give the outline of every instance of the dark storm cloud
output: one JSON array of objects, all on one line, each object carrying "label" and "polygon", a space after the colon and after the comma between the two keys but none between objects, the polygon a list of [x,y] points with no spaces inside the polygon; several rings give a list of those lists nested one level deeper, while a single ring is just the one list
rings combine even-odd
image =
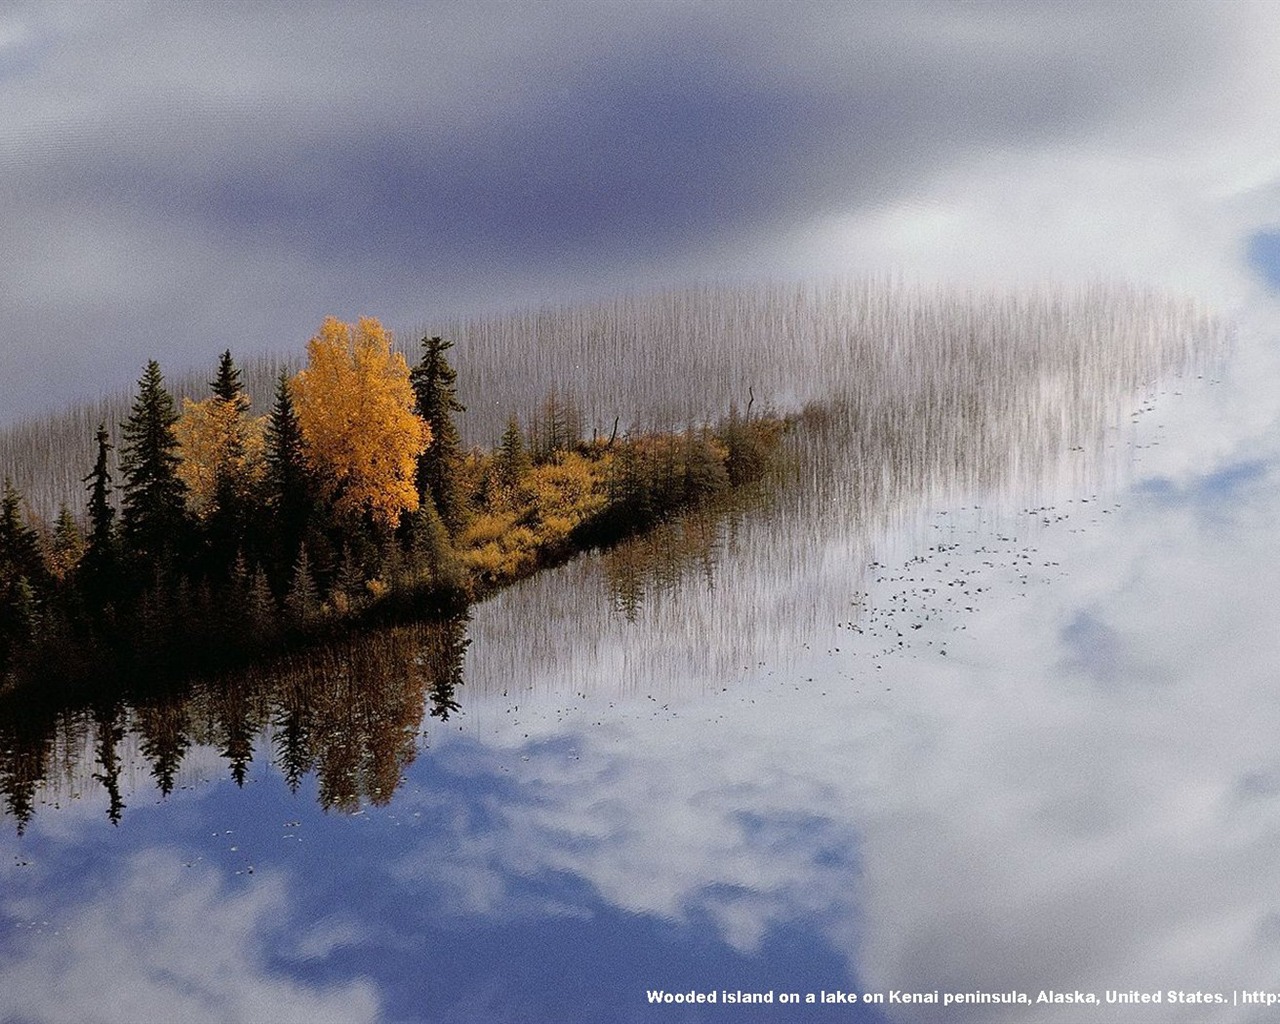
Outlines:
[{"label": "dark storm cloud", "polygon": [[574,4],[562,5],[35,5],[15,7],[0,31],[0,157],[10,256],[0,268],[0,299],[10,315],[0,362],[6,384],[0,419],[43,404],[30,349],[39,336],[58,354],[77,346],[79,368],[50,370],[54,389],[84,391],[88,381],[131,379],[146,356],[205,362],[231,332],[253,348],[284,334],[293,347],[323,313],[377,312],[392,322],[662,279],[674,272],[733,273],[744,245],[767,267],[771,238],[796,226],[881,205],[941,177],[970,154],[1069,142],[1124,122],[1195,83],[1222,33],[1194,7],[908,4]]}]

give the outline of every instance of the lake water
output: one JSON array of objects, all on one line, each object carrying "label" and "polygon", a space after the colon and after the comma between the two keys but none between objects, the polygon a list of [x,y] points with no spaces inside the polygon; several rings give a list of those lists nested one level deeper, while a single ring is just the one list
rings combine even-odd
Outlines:
[{"label": "lake water", "polygon": [[[1146,384],[1098,396],[1132,371],[1102,360],[1086,374],[957,410],[959,429],[910,434],[910,419],[812,416],[796,428],[785,464],[766,491],[529,580],[472,609],[469,621],[390,631],[226,685],[7,722],[1,780],[10,803],[0,838],[0,1015],[4,1020],[665,1021],[674,1020],[1265,1021],[1277,1013],[1240,996],[1280,987],[1280,699],[1273,567],[1280,563],[1276,340],[1245,323],[1230,357],[1131,375]],[[716,1004],[651,1004],[649,991],[717,993]],[[1095,993],[1102,1007],[1034,1003],[1041,992]],[[868,444],[893,422],[898,458]],[[805,1003],[808,994],[853,992],[857,1003]],[[1161,1003],[1106,1003],[1108,996],[1160,993]],[[767,994],[766,1005],[725,1004],[734,992]],[[896,993],[937,994],[939,1003],[905,1004]],[[943,1007],[948,992],[986,1000]],[[1032,1008],[997,1001],[1022,992]]]}]

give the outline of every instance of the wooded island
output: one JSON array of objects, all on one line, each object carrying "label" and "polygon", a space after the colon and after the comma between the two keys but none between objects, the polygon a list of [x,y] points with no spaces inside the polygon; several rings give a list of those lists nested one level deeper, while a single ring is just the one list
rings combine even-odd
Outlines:
[{"label": "wooded island", "polygon": [[584,437],[583,418],[567,392],[552,392],[526,424],[512,416],[495,450],[464,449],[454,418],[462,410],[447,340],[424,337],[419,361],[411,368],[376,318],[347,324],[330,317],[307,345],[307,366],[292,377],[281,373],[269,414],[254,418],[231,351],[222,353],[208,397],[177,406],[155,361],[148,363],[120,437],[118,480],[112,477],[110,435],[104,423],[97,430],[96,460],[85,478],[88,502],[83,522],[64,504],[52,526],[35,518],[7,479],[0,500],[0,688],[64,684],[125,672],[180,675],[232,666],[359,622],[453,611],[492,589],[584,550],[620,539],[761,475],[784,424],[776,418],[731,414],[713,426]]}]

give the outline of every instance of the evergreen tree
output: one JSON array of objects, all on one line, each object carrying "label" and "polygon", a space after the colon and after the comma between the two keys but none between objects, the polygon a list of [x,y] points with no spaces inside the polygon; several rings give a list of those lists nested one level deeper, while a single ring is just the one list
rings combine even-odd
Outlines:
[{"label": "evergreen tree", "polygon": [[500,489],[508,495],[513,495],[520,485],[521,480],[531,469],[532,461],[525,445],[519,423],[515,417],[511,417],[502,437],[495,459],[495,469],[496,481]]},{"label": "evergreen tree", "polygon": [[651,518],[653,511],[652,467],[642,448],[642,443],[629,437],[619,446],[608,475],[608,482],[610,513],[618,530],[626,533],[642,527]]},{"label": "evergreen tree", "polygon": [[215,601],[216,626],[219,636],[219,646],[247,646],[252,642],[251,627],[249,620],[249,588],[250,576],[248,564],[242,552],[238,552],[219,591],[219,600]]},{"label": "evergreen tree", "polygon": [[433,586],[446,589],[456,589],[461,587],[463,582],[463,570],[444,524],[432,503],[428,501],[421,505],[414,518],[409,556],[411,570],[416,580],[428,579]]},{"label": "evergreen tree", "polygon": [[293,578],[285,600],[285,608],[291,624],[295,627],[305,627],[319,616],[321,609],[320,596],[311,569],[306,547],[302,545],[293,572]]},{"label": "evergreen tree", "polygon": [[250,578],[247,600],[247,616],[250,634],[249,641],[253,646],[264,647],[274,639],[278,629],[278,609],[264,570],[259,566],[254,571]]},{"label": "evergreen tree", "polygon": [[214,399],[224,407],[226,428],[223,449],[214,468],[213,501],[206,525],[214,574],[220,576],[224,574],[235,555],[246,543],[252,496],[246,470],[247,441],[245,416],[250,403],[242,388],[241,373],[234,362],[229,349],[221,355],[216,379],[210,383]]},{"label": "evergreen tree", "polygon": [[304,454],[303,437],[292,399],[287,375],[283,371],[278,380],[275,399],[266,430],[266,504],[272,515],[272,525],[275,534],[272,555],[281,577],[292,567],[297,557],[312,510],[310,477]]},{"label": "evergreen tree", "polygon": [[708,430],[694,431],[691,427],[684,435],[682,456],[684,477],[682,488],[684,501],[689,502],[697,501],[727,488],[729,484],[728,473],[716,450],[713,438]]},{"label": "evergreen tree", "polygon": [[236,403],[242,411],[247,411],[249,403],[244,394],[241,371],[236,367],[229,348],[221,355],[216,378],[209,385],[215,397],[223,401]]},{"label": "evergreen tree", "polygon": [[410,380],[415,393],[417,413],[430,425],[433,441],[418,458],[416,481],[421,504],[430,497],[451,535],[459,531],[465,518],[466,504],[460,483],[460,468],[462,460],[461,440],[453,418],[453,413],[465,411],[465,407],[457,400],[456,372],[451,366],[446,355],[453,343],[435,336],[422,339],[423,354],[419,363],[410,373]]},{"label": "evergreen tree", "polygon": [[41,607],[48,579],[48,573],[40,553],[38,534],[24,522],[21,496],[6,478],[0,498],[0,667],[16,650],[33,643],[39,628]]},{"label": "evergreen tree", "polygon": [[275,749],[275,762],[280,769],[291,792],[296,793],[304,777],[312,769],[313,759],[311,752],[309,731],[302,710],[296,706],[288,706],[278,714],[273,723],[272,743]]},{"label": "evergreen tree", "polygon": [[0,667],[4,666],[9,657],[17,650],[28,646],[35,640],[40,624],[40,606],[35,589],[25,575],[0,576]]},{"label": "evergreen tree", "polygon": [[151,360],[139,382],[139,391],[128,419],[122,426],[124,439],[121,449],[121,466],[124,478],[122,512],[123,539],[131,553],[144,559],[160,559],[180,552],[186,543],[186,486],[178,475],[179,458],[178,443],[174,430],[178,417],[171,394],[166,390],[158,362]]},{"label": "evergreen tree", "polygon": [[108,454],[112,447],[104,424],[100,424],[96,434],[97,454],[93,470],[83,479],[89,486],[89,533],[78,571],[80,587],[88,602],[92,613],[98,613],[106,602],[115,584],[118,569],[115,528],[115,510],[110,501],[112,482],[108,462]]},{"label": "evergreen tree", "polygon": [[6,477],[0,497],[0,576],[24,576],[32,582],[43,582],[46,571],[40,552],[38,533],[24,521],[21,495]]},{"label": "evergreen tree", "polygon": [[59,580],[64,580],[71,574],[84,552],[84,540],[69,507],[64,503],[60,504],[58,516],[55,522],[51,552],[52,567]]},{"label": "evergreen tree", "polygon": [[582,439],[584,418],[580,406],[568,392],[552,389],[532,417],[529,427],[529,447],[533,460],[539,464],[551,460],[558,452],[570,450]]},{"label": "evergreen tree", "polygon": [[337,570],[334,574],[330,592],[330,603],[338,612],[343,614],[360,610],[366,602],[367,593],[364,574],[360,567],[359,560],[348,550],[344,549],[341,554]]}]

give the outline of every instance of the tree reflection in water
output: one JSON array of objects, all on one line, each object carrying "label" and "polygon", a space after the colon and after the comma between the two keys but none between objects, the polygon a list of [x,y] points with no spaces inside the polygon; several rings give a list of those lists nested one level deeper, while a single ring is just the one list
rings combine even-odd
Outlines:
[{"label": "tree reflection in water", "polygon": [[216,749],[237,785],[244,786],[254,757],[269,757],[293,791],[314,771],[323,807],[349,812],[366,803],[387,804],[415,755],[424,717],[446,720],[460,708],[457,697],[466,645],[467,615],[445,620],[369,631],[313,649],[289,653],[273,663],[240,673],[152,691],[138,680],[117,694],[95,694],[92,700],[8,700],[0,710],[0,793],[21,834],[41,803],[59,803],[100,787],[106,792],[108,820],[118,824],[126,807],[122,779],[130,763],[144,764],[156,788],[166,797],[179,786],[188,752],[197,747]]}]

